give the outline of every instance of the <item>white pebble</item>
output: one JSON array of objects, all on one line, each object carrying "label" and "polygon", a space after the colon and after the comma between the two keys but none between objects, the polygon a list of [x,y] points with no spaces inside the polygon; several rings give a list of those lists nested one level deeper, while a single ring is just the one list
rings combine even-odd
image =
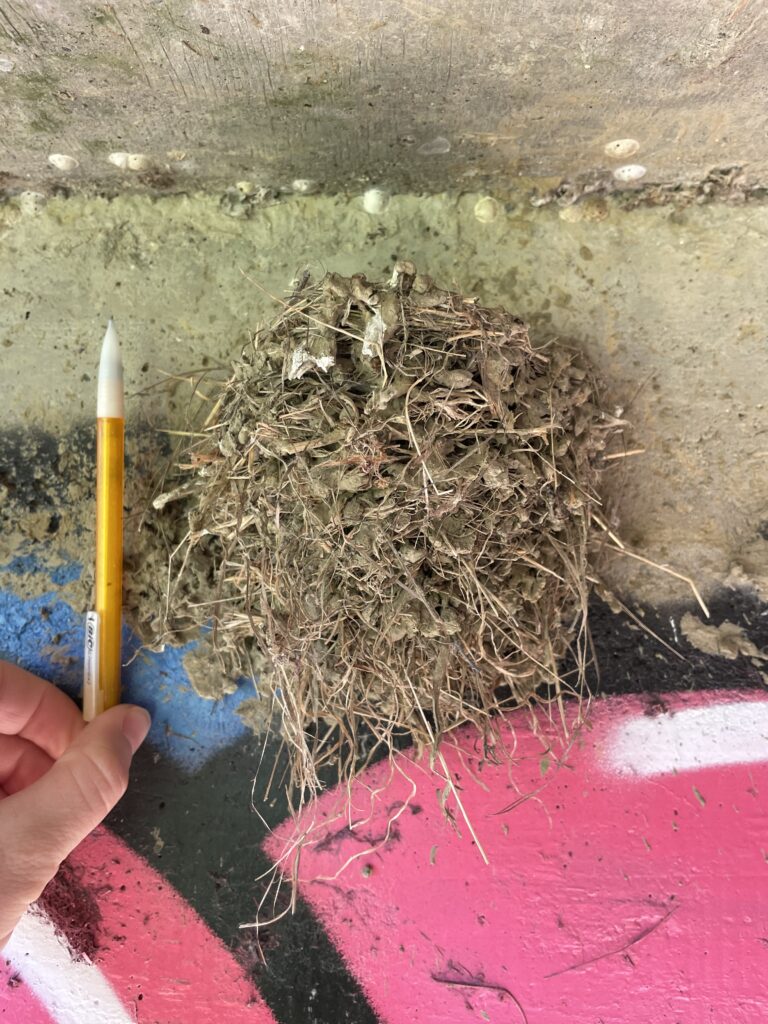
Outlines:
[{"label": "white pebble", "polygon": [[53,153],[48,156],[48,163],[55,168],[64,172],[69,172],[74,170],[79,166],[79,162],[73,157],[65,154]]},{"label": "white pebble", "polygon": [[141,171],[152,167],[152,160],[148,155],[139,153],[114,152],[108,155],[108,161],[121,170]]},{"label": "white pebble", "polygon": [[481,223],[491,223],[497,219],[501,211],[501,204],[492,197],[486,196],[479,199],[474,206],[474,217]]},{"label": "white pebble", "polygon": [[319,183],[313,179],[303,178],[298,178],[293,180],[292,185],[292,189],[295,193],[307,195],[317,192],[319,188]]},{"label": "white pebble", "polygon": [[129,153],[127,156],[127,166],[129,170],[136,171],[142,171],[152,167],[152,160],[148,155],[141,153]]},{"label": "white pebble", "polygon": [[15,65],[14,61],[8,58],[0,57],[0,72],[6,73],[12,71]]},{"label": "white pebble", "polygon": [[367,190],[364,194],[362,199],[363,209],[368,213],[372,215],[378,215],[384,212],[387,206],[390,198],[389,193],[382,189],[374,187]]},{"label": "white pebble", "polygon": [[451,151],[451,145],[448,139],[442,136],[438,136],[431,140],[421,145],[416,152],[424,156],[445,154]]},{"label": "white pebble", "polygon": [[114,152],[109,154],[108,158],[107,158],[110,163],[122,170],[127,170],[129,154],[124,152]]},{"label": "white pebble", "polygon": [[34,191],[27,190],[20,193],[18,199],[20,212],[25,215],[32,216],[40,214],[45,207],[48,199],[42,194]]},{"label": "white pebble", "polygon": [[617,181],[627,183],[639,180],[645,176],[647,172],[647,167],[637,164],[627,164],[614,169],[613,176]]},{"label": "white pebble", "polygon": [[640,144],[637,140],[630,138],[617,139],[607,143],[604,148],[605,155],[615,159],[624,159],[633,155],[638,152],[640,148]]}]

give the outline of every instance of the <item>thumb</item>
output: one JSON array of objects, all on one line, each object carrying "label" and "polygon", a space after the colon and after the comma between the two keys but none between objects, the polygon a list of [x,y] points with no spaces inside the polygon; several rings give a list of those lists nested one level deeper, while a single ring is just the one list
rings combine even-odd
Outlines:
[{"label": "thumb", "polygon": [[101,714],[84,728],[77,738],[43,776],[31,786],[0,801],[0,887],[3,891],[0,909],[0,937],[11,930],[16,920],[6,927],[6,911],[16,905],[19,917],[28,903],[36,899],[66,857],[101,821],[120,799],[126,790],[132,756],[144,740],[152,721],[144,709],[129,705],[120,705]]}]

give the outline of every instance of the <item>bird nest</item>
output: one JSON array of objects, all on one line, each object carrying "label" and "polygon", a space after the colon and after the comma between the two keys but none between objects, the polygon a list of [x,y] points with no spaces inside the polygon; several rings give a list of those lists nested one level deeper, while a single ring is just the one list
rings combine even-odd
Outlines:
[{"label": "bird nest", "polygon": [[[305,274],[274,324],[260,331],[233,367],[203,431],[184,459],[181,489],[189,507],[187,535],[175,558],[170,606],[177,620],[212,627],[213,644],[237,672],[249,674],[259,666],[259,686],[279,708],[282,736],[293,752],[293,780],[302,796],[318,789],[325,764],[348,776],[378,749],[406,737],[437,752],[442,737],[457,726],[474,722],[490,748],[499,711],[580,694],[586,660],[587,563],[599,457],[615,422],[599,413],[594,377],[580,355],[564,347],[533,350],[524,322],[502,309],[482,308],[475,300],[437,287],[408,262],[399,262],[387,284],[330,273],[315,283]],[[184,577],[202,562],[211,567],[213,591],[207,601],[191,600]]]}]

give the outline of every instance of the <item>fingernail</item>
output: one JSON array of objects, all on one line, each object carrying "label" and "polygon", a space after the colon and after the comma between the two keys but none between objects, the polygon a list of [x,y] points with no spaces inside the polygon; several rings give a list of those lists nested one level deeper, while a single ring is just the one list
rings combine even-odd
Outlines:
[{"label": "fingernail", "polygon": [[132,748],[132,752],[135,753],[144,740],[151,726],[151,718],[148,712],[143,708],[136,706],[131,706],[125,715],[123,721],[122,729]]}]

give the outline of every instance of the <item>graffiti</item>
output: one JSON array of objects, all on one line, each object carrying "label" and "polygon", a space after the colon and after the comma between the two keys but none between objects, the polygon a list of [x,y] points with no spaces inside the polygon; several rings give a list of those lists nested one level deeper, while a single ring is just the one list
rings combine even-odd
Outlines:
[{"label": "graffiti", "polygon": [[[768,743],[760,761],[750,743],[755,724],[766,721],[768,702],[721,694],[670,699],[666,711],[649,717],[646,703],[632,698],[600,702],[561,762],[550,756],[546,726],[536,735],[523,715],[508,723],[516,743],[514,765],[482,765],[470,733],[446,749],[446,760],[491,861],[486,869],[459,821],[446,821],[435,793],[435,779],[425,767],[403,756],[398,773],[384,763],[369,770],[352,790],[351,825],[339,825],[340,798],[332,792],[307,812],[315,840],[303,849],[299,886],[361,983],[382,1021],[493,1020],[512,1008],[531,1023],[600,1018],[662,1021],[707,1019],[758,1021],[768,1008],[763,990],[767,921],[760,910],[768,883],[761,794],[768,785]],[[77,960],[44,919],[30,913],[8,949],[9,973],[27,984],[6,989],[6,1001],[27,1000],[31,989],[46,1012],[24,1010],[28,1022],[89,1020],[104,1021],[206,1020],[273,1020],[232,956],[158,874],[107,832],[99,829],[76,853],[88,885],[99,894],[102,939],[95,965]],[[669,761],[641,774],[636,771],[637,739],[656,736]],[[727,738],[734,763],[726,764],[710,743],[710,729]],[[693,723],[703,739],[698,760],[673,738],[693,735]],[[276,858],[292,829],[266,844]],[[386,828],[395,812],[398,829]]]},{"label": "graffiti", "polygon": [[[348,793],[330,792],[306,810],[299,823],[308,836],[299,864],[297,912],[266,932],[258,948],[249,929],[261,891],[258,880],[276,862],[288,873],[291,859],[281,860],[296,825],[279,800],[259,806],[268,827],[250,811],[251,779],[264,749],[233,713],[247,688],[215,705],[196,696],[185,678],[180,652],[138,653],[129,638],[128,697],[152,709],[156,724],[135,765],[135,778],[119,811],[76,850],[70,874],[95,906],[93,936],[84,942],[55,915],[36,908],[27,914],[6,951],[0,986],[0,1018],[19,1024],[157,1024],[332,1021],[436,1024],[484,1021],[537,1024],[669,1024],[724,1020],[755,1024],[768,1016],[768,832],[763,804],[768,784],[768,702],[760,691],[731,690],[599,699],[564,750],[546,716],[509,715],[503,728],[510,756],[484,761],[472,732],[457,732],[444,749],[453,790],[422,762],[406,754],[369,768]],[[54,594],[28,600],[0,594],[0,649],[72,689],[79,677],[82,623]],[[55,636],[74,653],[70,664],[55,664],[41,655]],[[483,864],[472,831],[490,863]]]},{"label": "graffiti", "polygon": [[[561,761],[550,753],[551,728],[542,720],[536,734],[523,714],[509,718],[506,738],[515,744],[514,765],[482,763],[470,733],[446,748],[446,759],[491,863],[485,868],[459,818],[447,821],[435,796],[435,777],[404,756],[395,774],[384,763],[370,770],[353,789],[350,820],[369,834],[382,834],[396,807],[398,832],[366,851],[337,825],[341,808],[333,793],[307,812],[306,825],[314,841],[302,849],[299,885],[365,989],[382,1022],[528,1021],[533,1024],[582,1021],[763,1021],[768,1011],[766,951],[768,936],[768,858],[764,795],[768,787],[768,701],[722,693],[668,698],[665,711],[649,715],[647,702],[636,698],[599,701]],[[276,857],[283,846],[278,835],[267,844]]]},{"label": "graffiti", "polygon": [[100,828],[76,850],[71,862],[89,892],[98,894],[98,953],[91,958],[80,954],[45,915],[34,909],[28,912],[5,950],[7,977],[25,982],[8,988],[7,1001],[25,1000],[25,1011],[16,1018],[26,1024],[79,1024],[134,1024],[138,1021],[193,1021],[197,1024],[213,1024],[225,1019],[233,1024],[270,1024],[275,1020],[231,954],[157,872],[106,830]]},{"label": "graffiti", "polygon": [[[124,632],[124,652],[127,665],[124,677],[124,698],[147,708],[152,713],[153,723],[149,739],[153,746],[188,771],[198,770],[219,750],[246,734],[247,728],[235,711],[241,702],[254,694],[246,686],[216,702],[202,700],[195,694],[183,668],[183,658],[194,647],[194,643],[157,653],[141,649],[137,639],[127,628]],[[40,675],[53,678],[73,696],[79,692],[83,675],[84,618],[58,599],[55,590],[27,600],[0,589],[0,653]]]}]

